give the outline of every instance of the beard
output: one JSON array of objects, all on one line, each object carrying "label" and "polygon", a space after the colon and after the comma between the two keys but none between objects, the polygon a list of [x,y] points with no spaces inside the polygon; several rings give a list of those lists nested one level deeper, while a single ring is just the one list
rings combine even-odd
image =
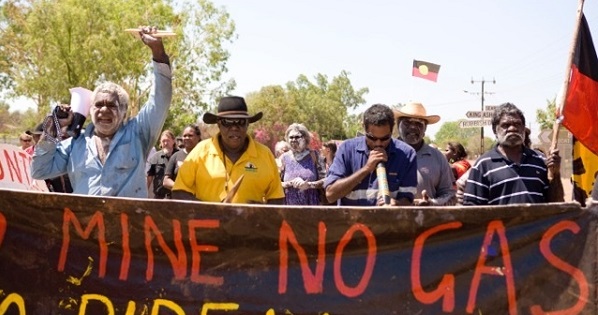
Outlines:
[{"label": "beard", "polygon": [[499,138],[498,141],[500,145],[508,147],[513,147],[522,145],[524,141],[524,137],[522,134],[516,133],[508,133],[510,134],[505,134],[504,136]]}]

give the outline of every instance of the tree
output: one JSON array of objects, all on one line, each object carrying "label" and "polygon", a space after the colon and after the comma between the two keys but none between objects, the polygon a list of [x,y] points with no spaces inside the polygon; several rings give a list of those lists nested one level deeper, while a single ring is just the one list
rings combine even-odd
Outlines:
[{"label": "tree", "polygon": [[204,112],[211,107],[207,104],[213,103],[236,87],[234,80],[223,81],[223,76],[228,70],[226,66],[230,55],[223,44],[230,43],[236,38],[235,25],[228,13],[222,8],[215,7],[209,0],[197,0],[197,3],[189,2],[182,3],[181,17],[184,35],[180,47],[172,52],[172,57],[175,61],[176,73],[174,82],[173,101],[165,126],[171,128],[176,134],[180,134],[184,126],[197,122],[199,113]]},{"label": "tree", "polygon": [[34,100],[38,107],[39,116],[48,113],[50,104],[67,102],[71,98],[67,89],[77,86],[93,89],[99,82],[109,80],[122,85],[130,94],[129,114],[134,116],[149,95],[151,72],[148,49],[123,30],[140,25],[155,25],[161,28],[173,30],[178,35],[164,40],[176,74],[173,79],[174,93],[172,111],[178,118],[169,117],[167,125],[185,124],[194,119],[193,114],[206,107],[203,100],[227,90],[234,83],[224,84],[219,82],[225,70],[229,54],[223,47],[223,43],[233,41],[235,27],[227,13],[206,0],[176,2],[176,7],[167,0],[142,1],[94,0],[7,0],[1,5],[0,26],[0,82],[11,97],[23,96]]},{"label": "tree", "polygon": [[255,112],[262,111],[265,118],[254,124],[253,129],[257,140],[271,147],[278,141],[282,140],[287,127],[293,123],[303,123],[314,135],[314,141],[324,141],[332,139],[344,139],[355,135],[348,135],[350,118],[348,113],[349,109],[354,109],[365,102],[363,95],[368,92],[368,88],[355,89],[351,84],[348,72],[342,71],[339,76],[334,77],[329,81],[326,75],[319,74],[315,76],[315,82],[311,82],[305,75],[300,75],[295,82],[288,82],[284,87],[279,85],[263,87],[260,91],[249,93],[246,97],[246,101]]},{"label": "tree", "polygon": [[[453,122],[445,122],[436,134],[434,143],[443,148],[449,142],[458,142],[462,144],[470,156],[479,155],[484,152],[480,152],[480,132],[479,128],[460,128],[459,125],[460,121],[455,121]],[[494,140],[490,138],[486,137],[484,138],[485,150],[487,150],[494,145]]]},{"label": "tree", "polygon": [[436,134],[434,143],[442,147],[444,145],[449,142],[453,141],[460,142],[466,148],[471,138],[479,135],[479,128],[460,128],[459,125],[460,121],[454,121],[452,122],[446,122],[442,124],[442,125]]},{"label": "tree", "polygon": [[536,110],[536,119],[540,126],[540,129],[545,130],[551,130],[556,119],[556,96],[551,100],[547,100],[547,105],[545,110],[539,109]]}]

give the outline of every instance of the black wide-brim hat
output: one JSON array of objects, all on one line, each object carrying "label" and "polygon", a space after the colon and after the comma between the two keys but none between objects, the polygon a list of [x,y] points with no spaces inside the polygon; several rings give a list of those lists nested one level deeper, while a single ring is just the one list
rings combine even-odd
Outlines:
[{"label": "black wide-brim hat", "polygon": [[247,106],[245,102],[244,98],[236,96],[228,96],[222,98],[219,102],[217,110],[217,114],[209,113],[204,113],[203,118],[204,123],[209,124],[213,124],[217,123],[218,118],[241,118],[248,119],[249,123],[253,123],[261,119],[264,113],[260,112],[252,116],[248,114]]}]

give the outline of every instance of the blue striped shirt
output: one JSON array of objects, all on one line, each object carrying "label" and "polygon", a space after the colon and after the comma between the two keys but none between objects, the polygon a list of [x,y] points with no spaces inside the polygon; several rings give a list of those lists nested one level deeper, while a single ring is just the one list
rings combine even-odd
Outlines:
[{"label": "blue striped shirt", "polygon": [[479,158],[471,169],[465,188],[463,205],[502,205],[520,203],[543,203],[548,201],[548,187],[547,168],[544,159],[535,151],[525,147],[520,164],[516,164],[500,153],[496,146]]},{"label": "blue striped shirt", "polygon": [[[417,170],[416,153],[414,149],[405,143],[397,139],[393,139],[386,149],[388,160],[386,163],[387,177],[391,197],[395,199],[406,198],[412,202],[417,190]],[[344,141],[339,148],[336,154],[333,162],[329,169],[324,185],[325,188],[340,179],[348,177],[366,165],[369,156],[370,150],[367,146],[365,137],[363,136]],[[377,202],[378,184],[376,172],[372,172],[370,176],[361,181],[349,194],[340,199],[340,205],[365,206],[375,206]]]}]

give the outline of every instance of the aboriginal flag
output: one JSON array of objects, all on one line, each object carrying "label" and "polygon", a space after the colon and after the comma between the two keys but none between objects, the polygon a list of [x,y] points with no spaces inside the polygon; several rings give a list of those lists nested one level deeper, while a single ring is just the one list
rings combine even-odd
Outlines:
[{"label": "aboriginal flag", "polygon": [[584,16],[582,14],[574,55],[566,98],[561,114],[563,118],[562,124],[572,133],[574,137],[595,154],[598,154],[598,126],[596,123],[598,120],[598,60],[588,25]]},{"label": "aboriginal flag", "polygon": [[583,206],[585,206],[586,199],[590,197],[594,184],[595,179],[598,172],[598,157],[582,144],[574,138],[573,150],[573,164],[572,168],[573,174],[572,173],[573,189],[573,199],[579,202]]},{"label": "aboriginal flag", "polygon": [[573,171],[574,199],[584,205],[586,199],[591,193],[598,167],[598,127],[596,123],[598,119],[598,60],[589,28],[585,17],[582,13],[570,74],[570,78],[565,101],[561,113],[563,117],[562,123],[574,136],[573,159]]},{"label": "aboriginal flag", "polygon": [[416,77],[424,78],[425,79],[436,82],[437,81],[438,73],[441,65],[431,63],[426,61],[414,60],[413,63],[412,75]]}]

